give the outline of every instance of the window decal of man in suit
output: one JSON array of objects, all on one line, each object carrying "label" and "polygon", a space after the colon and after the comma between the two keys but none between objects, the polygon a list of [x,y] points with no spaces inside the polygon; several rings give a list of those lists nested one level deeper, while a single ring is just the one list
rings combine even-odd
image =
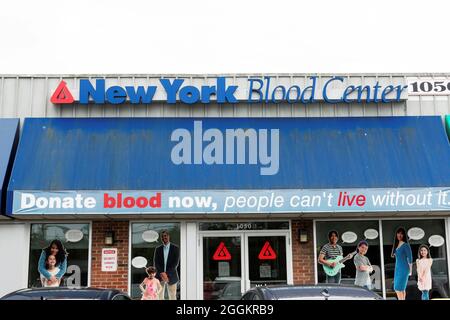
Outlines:
[{"label": "window decal of man in suit", "polygon": [[179,276],[177,270],[180,259],[180,252],[178,246],[170,242],[170,236],[167,230],[163,230],[160,236],[163,244],[157,247],[154,254],[154,265],[157,271],[156,278],[159,279],[163,287],[160,293],[160,300],[165,300],[165,291],[168,290],[169,300],[177,300],[177,287],[179,280]]}]

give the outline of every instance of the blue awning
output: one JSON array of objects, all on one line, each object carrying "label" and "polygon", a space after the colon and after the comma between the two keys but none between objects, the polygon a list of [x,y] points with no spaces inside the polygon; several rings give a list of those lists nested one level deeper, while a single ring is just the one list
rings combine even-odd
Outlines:
[{"label": "blue awning", "polygon": [[[54,192],[72,190],[230,190],[372,188],[413,188],[450,187],[450,148],[441,117],[435,116],[416,117],[291,118],[49,118],[27,118],[24,123],[23,131],[8,191],[8,206],[11,211],[14,191],[35,191]],[[245,149],[239,149],[240,144],[233,134],[239,135],[238,130],[252,143],[244,145]]]},{"label": "blue awning", "polygon": [[13,160],[17,146],[19,134],[19,119],[0,119],[0,181],[1,187],[0,200],[1,206],[0,213],[3,214],[7,211],[5,209],[6,207],[6,191],[13,162]]}]

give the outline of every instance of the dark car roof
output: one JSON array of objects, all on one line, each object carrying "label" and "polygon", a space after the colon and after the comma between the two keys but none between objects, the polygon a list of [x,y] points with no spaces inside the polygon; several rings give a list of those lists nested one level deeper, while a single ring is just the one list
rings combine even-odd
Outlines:
[{"label": "dark car roof", "polygon": [[5,300],[19,300],[26,299],[30,300],[53,299],[89,299],[108,300],[112,297],[118,294],[128,295],[120,290],[114,289],[90,288],[69,288],[65,287],[47,288],[30,288],[18,290],[9,294],[8,294],[1,298]]},{"label": "dark car roof", "polygon": [[272,286],[264,286],[254,288],[259,291],[268,299],[286,300],[291,299],[323,298],[324,294],[329,296],[330,299],[348,298],[357,299],[382,299],[379,295],[371,291],[361,287],[349,285],[336,285],[327,284],[323,285],[294,285]]}]

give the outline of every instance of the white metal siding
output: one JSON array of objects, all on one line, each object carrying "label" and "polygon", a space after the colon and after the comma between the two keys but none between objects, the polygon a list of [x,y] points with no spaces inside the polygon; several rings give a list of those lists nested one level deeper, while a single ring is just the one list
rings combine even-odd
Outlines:
[{"label": "white metal siding", "polygon": [[2,263],[0,263],[0,298],[6,294],[19,289],[26,288],[28,284],[29,246],[29,224],[0,223],[0,253],[2,257]]}]

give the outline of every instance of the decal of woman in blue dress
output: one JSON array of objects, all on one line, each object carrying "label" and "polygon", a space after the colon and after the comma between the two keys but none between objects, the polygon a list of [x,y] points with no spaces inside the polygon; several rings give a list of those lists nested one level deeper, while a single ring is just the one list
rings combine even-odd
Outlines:
[{"label": "decal of woman in blue dress", "polygon": [[[68,254],[60,240],[54,239],[48,247],[42,250],[38,264],[38,270],[41,275],[41,279],[43,279],[43,287],[45,281],[45,286],[59,286],[61,280],[67,270],[67,256]],[[55,262],[55,267],[59,269],[56,274],[53,274],[48,271],[46,265],[49,256],[54,256]]]},{"label": "decal of woman in blue dress", "polygon": [[391,254],[391,258],[395,258],[394,289],[397,295],[398,300],[406,300],[406,289],[409,277],[412,273],[412,264],[413,262],[412,251],[408,241],[405,229],[403,227],[399,227],[396,231],[395,236],[394,243]]}]

